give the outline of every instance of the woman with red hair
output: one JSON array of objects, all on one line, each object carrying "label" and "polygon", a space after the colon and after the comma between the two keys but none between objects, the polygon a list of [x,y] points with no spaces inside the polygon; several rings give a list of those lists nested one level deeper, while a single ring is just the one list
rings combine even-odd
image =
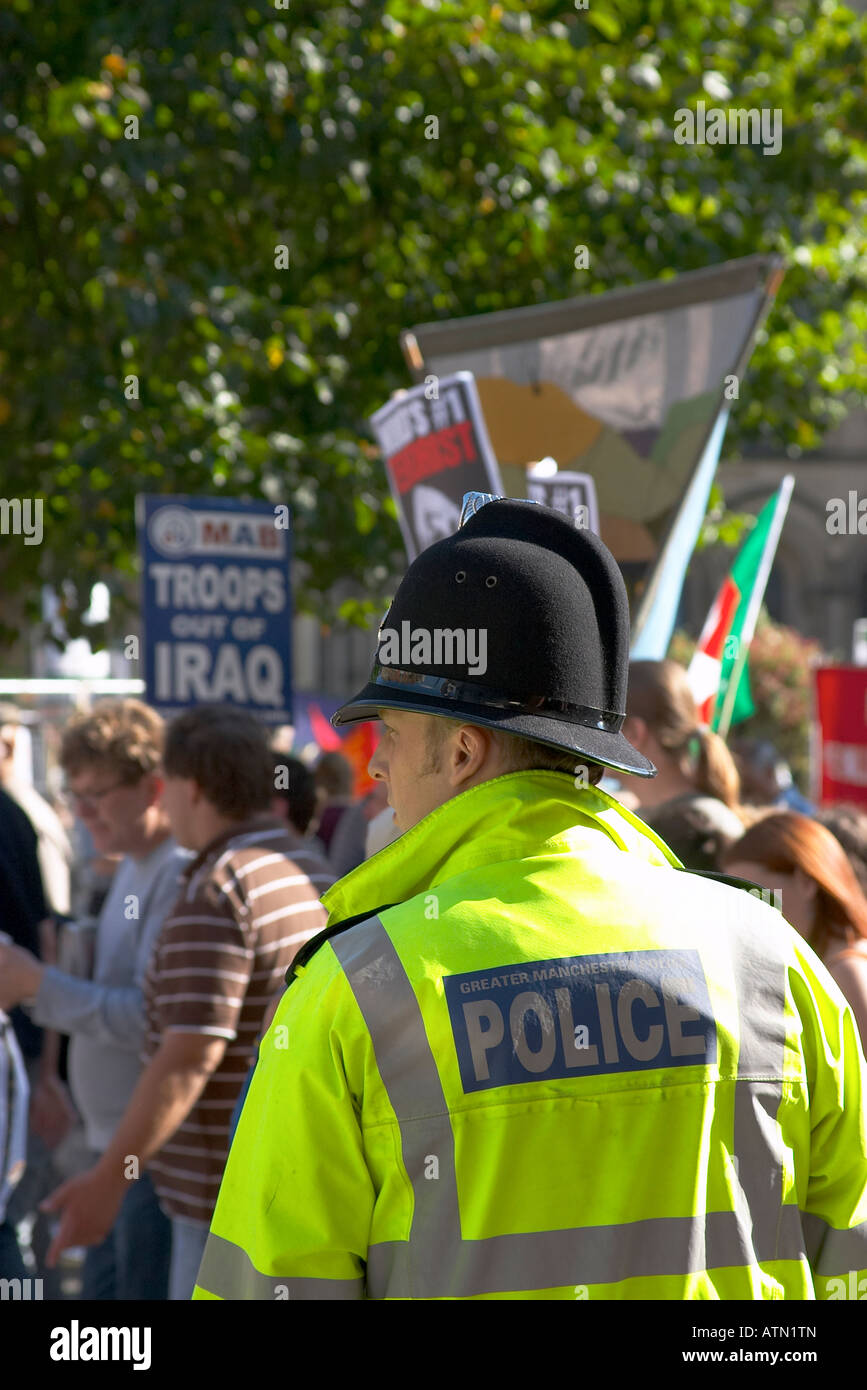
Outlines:
[{"label": "woman with red hair", "polygon": [[815,820],[792,811],[767,814],[751,825],[744,835],[722,853],[721,863],[725,871],[754,882],[771,890],[781,890],[783,915],[816,952],[850,1004],[861,1035],[862,1045],[867,1052],[867,898],[862,891],[848,857],[836,837]]}]

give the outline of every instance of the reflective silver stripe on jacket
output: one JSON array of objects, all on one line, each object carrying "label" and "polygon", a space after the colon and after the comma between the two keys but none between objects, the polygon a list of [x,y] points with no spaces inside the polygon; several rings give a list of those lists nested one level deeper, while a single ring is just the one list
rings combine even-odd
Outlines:
[{"label": "reflective silver stripe on jacket", "polygon": [[751,1230],[751,1245],[756,1263],[806,1258],[805,1241],[798,1208],[783,1203],[784,1168],[788,1151],[777,1118],[782,1096],[786,1032],[785,1001],[787,961],[772,956],[769,938],[761,936],[762,922],[746,894],[746,899],[742,921],[732,930],[737,939],[735,979],[740,1037],[734,1120],[734,1150],[739,1184],[745,1199],[743,1215]]},{"label": "reflective silver stripe on jacket", "polygon": [[285,1276],[265,1276],[254,1267],[246,1251],[232,1242],[210,1232],[196,1282],[198,1287],[225,1300],[291,1301],[306,1300],[356,1300],[364,1298],[364,1281],[360,1278],[349,1280],[332,1280],[321,1278],[293,1278]]},{"label": "reflective silver stripe on jacket", "polygon": [[[741,1267],[776,1259],[800,1259],[804,1251],[798,1208],[782,1205],[782,1140],[775,1118],[780,1092],[781,1071],[784,1040],[784,963],[770,965],[755,952],[738,971],[741,1034],[735,1145],[744,1200],[738,1210],[691,1217],[661,1218],[610,1226],[503,1235],[479,1240],[462,1239],[455,1167],[455,1143],[447,1105],[415,992],[386,930],[376,917],[331,940],[368,1028],[381,1077],[399,1124],[404,1164],[414,1192],[414,1210],[409,1241],[373,1245],[368,1252],[367,1285],[370,1298],[437,1298],[615,1282],[632,1277],[685,1274],[713,1268]],[[431,1154],[438,1158],[439,1181],[425,1179],[425,1162]]]},{"label": "reflective silver stripe on jacket", "polygon": [[840,1230],[831,1226],[818,1216],[808,1213],[803,1220],[811,1266],[816,1276],[823,1279],[848,1275],[852,1271],[857,1273],[867,1269],[867,1220],[850,1229]]}]

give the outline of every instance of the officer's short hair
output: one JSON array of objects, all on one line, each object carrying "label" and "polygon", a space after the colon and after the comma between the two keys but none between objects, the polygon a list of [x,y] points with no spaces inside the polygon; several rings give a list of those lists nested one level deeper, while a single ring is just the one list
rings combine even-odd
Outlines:
[{"label": "officer's short hair", "polygon": [[590,761],[577,753],[555,748],[524,737],[494,730],[494,736],[506,755],[510,771],[549,770],[566,772],[574,777],[580,768],[587,768],[589,785],[595,785],[601,780],[605,770],[601,765]]},{"label": "officer's short hair", "polygon": [[[525,737],[498,730],[487,729],[504,754],[508,771],[553,770],[567,773],[574,777],[580,768],[587,768],[588,785],[596,785],[605,773],[604,767],[585,758],[577,753],[555,748]],[[424,771],[435,771],[439,764],[439,753],[450,726],[456,723],[471,723],[471,720],[456,720],[434,716],[429,719],[426,735],[426,750],[429,757]]]},{"label": "officer's short hair", "polygon": [[194,780],[214,808],[223,816],[232,820],[243,820],[259,812],[268,812],[274,787],[274,760],[265,726],[253,715],[231,705],[198,706],[177,716],[167,727],[163,765],[167,776]]}]

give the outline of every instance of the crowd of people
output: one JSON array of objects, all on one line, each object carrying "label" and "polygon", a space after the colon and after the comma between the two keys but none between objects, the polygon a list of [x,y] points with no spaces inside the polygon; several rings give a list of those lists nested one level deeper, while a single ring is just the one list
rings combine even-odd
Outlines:
[{"label": "crowd of people", "polygon": [[794,786],[789,769],[771,744],[751,738],[733,742],[732,752],[720,735],[697,725],[695,706],[685,670],[674,661],[630,663],[625,736],[658,767],[658,777],[631,784],[625,797],[690,870],[719,872],[743,878],[763,889],[815,951],[850,1003],[863,1040],[867,1035],[867,816],[855,806],[837,805],[816,810]]},{"label": "crowd of people", "polygon": [[[283,991],[286,972],[300,948],[327,925],[322,894],[399,835],[382,781],[364,799],[353,795],[353,770],[339,752],[324,752],[313,766],[271,747],[268,731],[252,716],[227,706],[193,708],[168,723],[139,700],[103,701],[71,720],[63,732],[59,759],[65,780],[65,804],[55,807],[11,775],[16,713],[0,715],[0,1156],[0,1278],[43,1276],[53,1297],[61,1297],[54,1270],[62,1250],[83,1249],[80,1297],[87,1299],[188,1299],[193,1292],[234,1131],[262,1039]],[[657,777],[601,784],[669,846],[688,869],[737,876],[781,896],[782,912],[820,957],[852,1008],[862,1039],[867,1036],[867,817],[854,807],[814,808],[798,793],[775,750],[752,740],[733,747],[699,724],[685,671],[674,663],[641,661],[630,666],[625,737],[659,769]],[[57,1162],[77,1134],[74,1164]]]},{"label": "crowd of people", "polygon": [[[57,814],[31,787],[25,804],[32,813],[35,797],[46,808],[31,820],[10,784],[0,796],[0,1004],[6,1049],[17,1043],[30,1093],[29,1126],[22,1125],[23,1086],[0,1119],[10,1157],[0,1193],[0,1278],[26,1275],[18,1236],[25,1230],[31,1266],[56,1290],[50,1267],[64,1248],[85,1246],[81,1297],[100,1299],[189,1298],[226,1157],[233,1121],[258,1044],[297,948],[326,924],[320,895],[364,859],[366,825],[383,808],[380,795],[353,801],[351,766],[336,752],[323,755],[315,769],[270,748],[267,730],[252,716],[227,707],[200,707],[166,725],[158,714],[137,700],[103,701],[64,729],[60,754],[66,802],[92,847],[91,861],[74,886],[84,912],[70,916],[70,855],[61,851],[51,899],[44,888],[46,855],[67,837]],[[87,1167],[60,1185],[52,1154],[79,1124]],[[6,1052],[11,1077],[17,1060]]]}]

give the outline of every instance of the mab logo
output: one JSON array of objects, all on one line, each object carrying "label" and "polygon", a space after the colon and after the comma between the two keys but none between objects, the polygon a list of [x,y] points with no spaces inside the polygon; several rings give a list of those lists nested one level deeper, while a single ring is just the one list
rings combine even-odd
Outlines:
[{"label": "mab logo", "polygon": [[262,558],[264,554],[285,554],[288,526],[281,526],[283,518],[273,515],[252,515],[247,513],[195,509],[176,504],[159,507],[150,515],[147,530],[151,544],[160,555],[173,559],[191,555],[203,556],[226,555],[236,558]]},{"label": "mab logo", "polygon": [[717,1055],[716,1024],[699,955],[695,950],[654,950],[529,962],[443,978],[464,1092],[550,1079],[714,1063]]}]

